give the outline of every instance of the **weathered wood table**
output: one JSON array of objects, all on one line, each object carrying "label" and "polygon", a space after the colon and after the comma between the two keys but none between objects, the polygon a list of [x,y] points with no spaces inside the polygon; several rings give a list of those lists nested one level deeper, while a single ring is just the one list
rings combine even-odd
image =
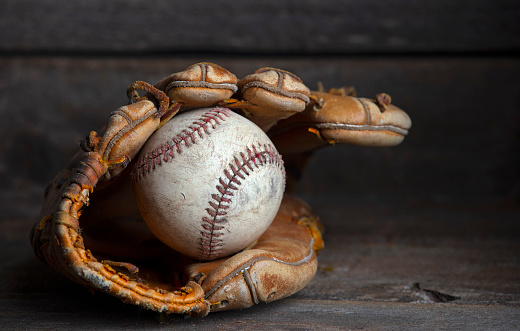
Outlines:
[{"label": "weathered wood table", "polygon": [[[196,9],[192,3],[121,1],[76,2],[7,0],[0,14],[0,329],[149,329],[171,327],[182,329],[362,329],[379,330],[426,329],[511,330],[520,328],[520,111],[520,5],[515,1],[439,1],[429,4],[413,1],[268,1],[251,4],[228,1],[204,1]],[[126,102],[125,87],[135,80],[155,81],[199,61],[215,62],[242,77],[265,65],[296,72],[310,88],[321,80],[327,88],[355,84],[359,95],[370,97],[380,92],[390,93],[395,104],[407,111],[413,120],[412,130],[402,145],[394,148],[371,149],[352,146],[336,146],[316,151],[296,191],[311,204],[325,226],[325,249],[320,253],[318,274],[307,288],[285,300],[240,311],[214,313],[202,319],[157,315],[99,293],[95,295],[58,275],[34,256],[28,238],[41,206],[44,187],[77,148],[77,142],[89,132],[104,125],[110,112]]]}]

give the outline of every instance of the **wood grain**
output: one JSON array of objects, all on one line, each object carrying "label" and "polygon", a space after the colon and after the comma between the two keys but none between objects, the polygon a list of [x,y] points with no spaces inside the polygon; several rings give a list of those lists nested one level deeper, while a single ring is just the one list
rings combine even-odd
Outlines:
[{"label": "wood grain", "polygon": [[417,1],[409,0],[395,0],[385,1],[371,0],[357,1],[353,0],[285,1],[270,0],[253,2],[228,0],[191,2],[187,1],[161,1],[147,2],[138,0],[94,1],[67,1],[3,0],[0,16],[0,52],[86,53],[116,53],[121,54],[202,52],[236,54],[337,54],[400,53],[503,52],[520,50],[520,2],[512,0]]},{"label": "wood grain", "polygon": [[[414,1],[410,0],[233,1],[229,0],[190,2],[119,0],[111,1],[3,0],[0,18],[0,329],[135,329],[169,327],[180,329],[372,329],[377,330],[480,329],[509,330],[517,328],[520,318],[520,171],[520,57],[520,2],[513,0]],[[216,62],[241,77],[267,65],[295,72],[312,89],[319,80],[327,87],[355,85],[360,96],[371,97],[380,92],[390,93],[394,103],[409,113],[414,125],[404,143],[397,147],[372,149],[345,145],[325,148],[314,153],[296,191],[311,204],[325,226],[325,248],[320,255],[318,274],[305,289],[285,300],[240,311],[212,314],[202,320],[160,315],[125,304],[112,297],[92,293],[58,275],[34,256],[28,240],[29,231],[37,220],[45,184],[66,164],[87,132],[103,127],[111,111],[126,103],[125,88],[135,79],[152,83],[199,61]]]},{"label": "wood grain", "polygon": [[519,158],[518,154],[520,122],[519,114],[520,100],[517,93],[520,89],[520,60],[512,58],[483,59],[467,58],[445,59],[427,58],[390,59],[386,58],[348,59],[337,57],[307,58],[251,58],[202,57],[174,58],[150,57],[129,59],[48,57],[21,58],[15,57],[0,59],[0,82],[0,101],[3,106],[0,116],[0,157],[3,185],[21,183],[45,185],[77,149],[78,143],[90,130],[97,130],[104,125],[111,111],[126,103],[125,87],[135,80],[154,82],[193,63],[203,60],[216,62],[242,77],[263,66],[279,67],[297,73],[311,88],[320,80],[328,87],[355,85],[360,96],[372,97],[379,92],[390,93],[394,103],[409,113],[413,122],[412,130],[403,144],[395,148],[363,148],[352,146],[337,146],[318,151],[310,163],[308,170],[299,187],[301,194],[317,194],[442,196],[487,195],[514,198],[520,196]]}]

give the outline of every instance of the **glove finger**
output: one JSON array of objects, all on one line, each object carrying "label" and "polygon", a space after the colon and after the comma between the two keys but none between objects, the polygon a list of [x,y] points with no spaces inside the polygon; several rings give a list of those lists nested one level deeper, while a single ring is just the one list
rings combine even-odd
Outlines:
[{"label": "glove finger", "polygon": [[309,95],[310,91],[297,76],[289,72],[273,68],[263,68],[258,70],[254,73],[241,79],[238,85],[239,91],[239,97],[245,102],[236,107],[243,110],[244,115],[265,131],[269,130],[279,120],[284,119],[304,110],[305,106],[310,102]]},{"label": "glove finger", "polygon": [[293,197],[286,197],[283,201],[277,216],[267,231],[249,248],[227,259],[192,265],[187,268],[187,272],[190,276],[190,280],[200,283],[205,292],[205,299],[212,303],[211,311],[215,311],[246,308],[255,304],[278,300],[293,294],[305,287],[312,280],[317,268],[316,252],[323,247],[319,222],[305,203]]},{"label": "glove finger", "polygon": [[308,152],[327,145],[339,143],[345,143],[366,146],[393,146],[402,142],[411,126],[411,121],[409,117],[404,111],[393,105],[381,94],[374,100],[313,91],[312,96],[313,100],[304,111],[278,123],[269,133],[271,139],[281,154],[294,154]]},{"label": "glove finger", "polygon": [[[204,293],[200,285],[189,281],[186,286],[172,290],[158,289],[154,283],[147,283],[133,275],[138,269],[130,263],[122,262],[99,262],[86,247],[80,229],[80,217],[84,207],[89,206],[90,196],[100,179],[106,179],[109,168],[119,165],[118,158],[123,155],[125,160],[133,158],[144,142],[157,126],[159,118],[155,116],[156,110],[151,102],[143,100],[117,110],[111,117],[105,134],[100,138],[93,131],[82,147],[88,151],[78,158],[76,166],[59,174],[51,186],[46,198],[41,221],[35,225],[32,234],[32,241],[36,255],[43,259],[58,272],[80,284],[115,296],[124,301],[161,312],[203,315],[209,313],[209,305],[204,299]],[[112,266],[126,267],[131,274],[116,271]]]},{"label": "glove finger", "polygon": [[190,66],[185,70],[166,77],[153,86],[165,92],[172,102],[179,102],[183,104],[181,110],[214,106],[221,100],[229,99],[237,90],[237,79],[235,75],[218,65],[211,63],[200,63]]},{"label": "glove finger", "polygon": [[148,100],[144,100],[121,107],[112,112],[105,132],[100,138],[95,131],[90,132],[86,139],[81,144],[82,149],[86,152],[93,152],[98,153],[107,168],[107,172],[104,175],[104,179],[108,179],[121,173],[135,156],[151,134],[156,130],[160,123],[160,119],[157,115],[157,110],[152,102]]}]

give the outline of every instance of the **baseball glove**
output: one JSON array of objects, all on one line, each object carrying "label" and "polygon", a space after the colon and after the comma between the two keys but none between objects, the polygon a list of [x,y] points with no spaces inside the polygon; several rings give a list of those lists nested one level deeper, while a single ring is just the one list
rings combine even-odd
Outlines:
[{"label": "baseball glove", "polygon": [[[172,250],[154,237],[139,214],[131,187],[130,174],[136,155],[151,134],[181,111],[210,106],[228,107],[242,114],[267,132],[286,160],[289,172],[288,187],[296,180],[311,152],[320,147],[337,143],[351,143],[369,146],[395,145],[401,142],[411,125],[410,119],[403,111],[390,104],[389,96],[380,93],[374,100],[352,97],[343,90],[312,92],[293,74],[273,68],[263,68],[239,81],[234,74],[214,64],[200,63],[165,78],[154,85],[139,81],[128,87],[129,104],[114,111],[102,136],[92,131],[81,144],[82,149],[72,160],[69,167],[59,172],[46,190],[40,221],[36,223],[31,232],[32,245],[37,256],[61,274],[84,286],[110,294],[125,302],[160,312],[205,316],[211,311],[239,309],[284,298],[300,290],[310,282],[317,269],[316,253],[323,248],[322,228],[317,217],[306,203],[287,194],[272,224],[264,234],[247,248],[231,256],[208,262],[195,261]],[[137,91],[146,91],[142,98]]]}]

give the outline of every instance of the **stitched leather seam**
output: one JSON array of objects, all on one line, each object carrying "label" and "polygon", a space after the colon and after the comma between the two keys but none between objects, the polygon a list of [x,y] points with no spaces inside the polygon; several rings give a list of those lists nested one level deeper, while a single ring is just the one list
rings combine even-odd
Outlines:
[{"label": "stitched leather seam", "polygon": [[370,111],[368,106],[366,102],[361,98],[357,98],[361,103],[365,111],[366,117],[366,125],[370,125],[371,121]]},{"label": "stitched leather seam", "polygon": [[201,71],[201,77],[199,81],[173,81],[169,83],[165,89],[167,94],[172,88],[183,87],[198,87],[214,89],[225,89],[232,90],[234,94],[238,89],[237,85],[230,83],[215,83],[207,82],[207,76],[208,66],[204,64],[199,64]]},{"label": "stitched leather seam", "polygon": [[198,87],[214,89],[226,89],[231,90],[234,94],[238,89],[238,88],[235,84],[227,83],[213,83],[202,81],[173,81],[167,85],[166,90],[168,93],[172,88],[185,87]]},{"label": "stitched leather seam", "polygon": [[244,94],[246,90],[253,87],[260,88],[264,89],[271,93],[280,95],[285,97],[299,99],[303,101],[307,104],[310,102],[310,98],[304,94],[299,92],[293,91],[287,91],[278,87],[276,87],[260,81],[251,81],[243,86],[240,93]]},{"label": "stitched leather seam", "polygon": [[319,123],[314,126],[319,129],[339,130],[362,131],[390,131],[398,133],[402,135],[407,135],[409,130],[404,129],[391,125],[360,125],[340,123]]},{"label": "stitched leather seam", "polygon": [[228,275],[224,277],[215,284],[205,295],[205,299],[207,299],[221,287],[231,279],[237,276],[242,275],[250,269],[256,262],[265,261],[272,261],[283,264],[291,266],[299,266],[304,264],[310,261],[312,257],[315,253],[313,249],[314,239],[310,237],[309,246],[309,253],[304,257],[297,261],[292,262],[280,260],[274,257],[260,256],[256,257],[241,265],[237,268],[228,273]]},{"label": "stitched leather seam", "polygon": [[249,289],[252,299],[255,304],[259,304],[258,296],[257,293],[256,288],[249,272],[249,270],[245,270],[243,273],[244,278],[247,285]]},{"label": "stitched leather seam", "polygon": [[[103,154],[103,159],[108,160],[111,151],[113,147],[121,138],[140,124],[147,120],[149,118],[157,113],[157,109],[153,107],[153,109],[147,112],[146,114],[135,121],[131,121],[123,128],[116,134],[110,140]],[[113,112],[113,115],[120,115],[119,112]],[[123,116],[127,121],[130,119],[126,117],[128,116]]]},{"label": "stitched leather seam", "polygon": [[207,65],[201,63],[200,65],[199,63],[199,66],[201,70],[201,81],[204,81],[205,82],[207,78]]},{"label": "stitched leather seam", "polygon": [[131,123],[132,121],[129,115],[125,112],[120,109],[117,109],[113,111],[110,116],[118,115],[124,118],[128,122],[126,123]]},{"label": "stitched leather seam", "polygon": [[293,129],[302,127],[306,129],[311,128],[331,130],[338,130],[361,131],[389,131],[404,135],[408,135],[408,130],[392,125],[362,125],[342,123],[318,123],[300,122],[269,132],[269,136],[273,137],[279,134],[281,134]]},{"label": "stitched leather seam", "polygon": [[284,74],[280,71],[276,71],[276,72],[278,75],[278,84],[277,88],[281,89],[283,84],[284,78]]}]

